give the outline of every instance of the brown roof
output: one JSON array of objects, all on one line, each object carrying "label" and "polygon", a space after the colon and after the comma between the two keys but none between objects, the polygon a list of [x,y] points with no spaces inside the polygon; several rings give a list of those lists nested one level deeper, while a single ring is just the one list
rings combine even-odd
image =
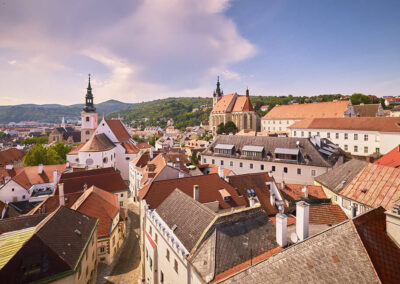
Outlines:
[{"label": "brown roof", "polygon": [[345,221],[348,219],[346,215],[339,205],[335,204],[325,203],[320,204],[311,204],[309,210],[309,224],[318,224],[335,225]]},{"label": "brown roof", "polygon": [[346,197],[373,208],[381,206],[387,210],[392,209],[394,202],[400,199],[400,169],[386,166],[372,164],[368,164],[358,175],[354,177],[352,181],[339,193],[341,196]]},{"label": "brown roof", "polygon": [[357,130],[375,131],[390,132],[400,132],[400,117],[344,117],[340,118],[323,118],[305,119],[295,123],[288,127],[294,129],[334,129]]},{"label": "brown roof", "polygon": [[[285,199],[289,201],[303,200],[306,199],[305,196],[304,192],[302,191],[305,186],[306,185],[296,184],[287,184],[283,187],[281,183],[279,186],[280,190],[283,194]],[[311,185],[307,185],[308,191],[308,199],[323,199],[327,198],[321,186]]]},{"label": "brown roof", "polygon": [[140,149],[148,149],[152,147],[151,145],[146,142],[142,142],[140,143],[136,143],[136,147]]},{"label": "brown roof", "polygon": [[126,142],[122,142],[121,144],[125,149],[127,154],[137,154],[139,151],[138,147],[137,147],[130,141]]},{"label": "brown roof", "polygon": [[392,150],[386,154],[376,161],[373,163],[375,164],[388,166],[398,168],[400,167],[400,145],[398,145]]},{"label": "brown roof", "polygon": [[105,120],[111,130],[114,134],[120,143],[121,142],[126,141],[130,139],[131,137],[128,132],[126,128],[124,126],[121,120],[117,119],[114,119],[110,120]]},{"label": "brown roof", "polygon": [[11,148],[6,150],[0,151],[0,165],[4,167],[8,164],[12,165],[13,164],[18,161],[22,160],[24,156],[24,153],[21,151],[15,148]]},{"label": "brown roof", "polygon": [[353,107],[355,112],[357,116],[362,117],[376,117],[378,114],[379,108],[382,106],[379,104],[364,104],[362,105],[354,105]]},{"label": "brown roof", "polygon": [[77,154],[78,154],[79,150],[87,143],[84,142],[82,143],[81,143],[77,146],[72,149],[68,154],[72,155]]},{"label": "brown roof", "polygon": [[29,189],[32,185],[36,184],[51,183],[53,182],[53,175],[55,170],[57,170],[59,175],[66,169],[66,164],[61,164],[59,165],[43,165],[43,170],[42,174],[38,174],[38,166],[34,166],[19,168],[15,168],[16,174],[12,179],[26,189]]},{"label": "brown roof", "polygon": [[[232,186],[221,178],[216,174],[212,174],[210,175],[205,175],[174,179],[154,181],[147,187],[142,188],[139,193],[141,199],[145,199],[151,208],[156,208],[170,195],[173,190],[177,188],[189,196],[193,197],[193,191],[194,185],[199,185],[199,203],[207,203],[215,201],[219,201],[219,207],[223,209],[246,205],[245,197],[240,197]],[[231,194],[231,198],[225,202],[219,193],[218,189],[226,189]]]},{"label": "brown roof", "polygon": [[254,111],[252,104],[249,97],[247,96],[238,96],[233,107],[232,112],[239,112],[250,111]]},{"label": "brown roof", "polygon": [[79,151],[86,152],[87,152],[107,151],[115,147],[115,145],[104,133],[100,133],[102,134],[93,135],[85,145],[81,147]]},{"label": "brown roof", "polygon": [[236,98],[237,94],[233,93],[235,94],[231,94],[223,95],[220,100],[216,103],[212,111],[212,113],[221,113],[230,112],[232,107],[233,107],[233,103],[232,101]]},{"label": "brown roof", "polygon": [[294,119],[317,118],[324,118],[343,117],[348,107],[349,101],[335,101],[331,102],[311,103],[300,104],[282,105],[278,105],[271,109],[262,119]]},{"label": "brown roof", "polygon": [[31,216],[21,216],[3,219],[0,220],[0,234],[13,231],[20,230],[31,227],[35,226],[41,222],[42,220],[48,216],[48,214],[37,214],[39,215]]},{"label": "brown roof", "polygon": [[[64,183],[64,194],[82,191],[86,183],[88,188],[94,185],[106,191],[113,193],[127,190],[127,186],[121,176],[119,172],[102,169],[103,170],[92,170],[82,171],[78,173],[72,173],[70,178],[70,174],[63,174],[60,179],[59,183]],[[58,190],[56,190],[54,195],[59,195]],[[73,174],[79,174],[77,176]]]},{"label": "brown roof", "polygon": [[250,196],[247,190],[253,188],[262,208],[270,215],[278,213],[277,207],[271,205],[270,198],[270,187],[265,182],[275,182],[273,177],[269,177],[268,173],[257,173],[229,176],[229,183],[238,191],[240,195],[245,197],[247,203],[249,206],[249,200]]},{"label": "brown roof", "polygon": [[[47,213],[51,213],[55,211],[60,205],[59,200],[59,195],[51,195],[53,196],[49,196],[28,213],[30,215]],[[64,195],[64,206],[70,208],[83,193],[84,192],[75,192],[73,193],[68,193]]]}]

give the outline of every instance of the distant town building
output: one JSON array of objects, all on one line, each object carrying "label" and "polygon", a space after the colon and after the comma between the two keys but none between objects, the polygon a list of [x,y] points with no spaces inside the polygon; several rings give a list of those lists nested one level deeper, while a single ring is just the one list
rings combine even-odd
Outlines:
[{"label": "distant town building", "polygon": [[357,117],[381,117],[386,116],[381,104],[365,104],[361,103],[360,105],[353,105],[354,111]]},{"label": "distant town building", "polygon": [[260,110],[263,111],[263,112],[268,110],[269,109],[269,105],[265,105],[261,106]]},{"label": "distant town building", "polygon": [[215,135],[219,124],[224,123],[231,121],[236,125],[239,131],[243,129],[247,129],[258,130],[260,126],[260,119],[254,110],[249,95],[249,91],[247,88],[245,96],[240,96],[236,93],[225,95],[224,96],[220,86],[219,78],[217,82],[217,87],[213,94],[213,108],[210,114],[210,126],[213,133]]},{"label": "distant town building", "polygon": [[384,102],[385,104],[385,106],[398,105],[400,105],[400,97],[388,97],[390,98],[386,98]]},{"label": "distant town building", "polygon": [[67,127],[65,124],[64,117],[63,119],[60,127],[57,127],[53,129],[49,135],[48,142],[51,143],[62,142],[70,145],[81,142],[81,131],[75,130],[75,128],[71,127]]}]

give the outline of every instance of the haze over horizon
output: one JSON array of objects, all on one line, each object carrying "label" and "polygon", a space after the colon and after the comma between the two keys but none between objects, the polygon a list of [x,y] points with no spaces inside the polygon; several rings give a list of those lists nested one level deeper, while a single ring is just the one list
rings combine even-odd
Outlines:
[{"label": "haze over horizon", "polygon": [[218,74],[225,93],[237,92],[243,94],[248,85],[251,95],[271,96],[276,95],[312,96],[322,94],[351,94],[357,92],[379,96],[400,95],[400,30],[400,1],[348,1],[218,0],[168,0],[121,0],[118,4],[105,0],[72,1],[48,0],[27,1],[15,0],[0,4],[0,87],[1,105],[28,104],[59,104],[68,105],[82,103],[87,85],[87,72],[92,74],[92,85],[96,103],[114,99],[129,103],[134,103],[170,97],[189,96],[211,96]]}]

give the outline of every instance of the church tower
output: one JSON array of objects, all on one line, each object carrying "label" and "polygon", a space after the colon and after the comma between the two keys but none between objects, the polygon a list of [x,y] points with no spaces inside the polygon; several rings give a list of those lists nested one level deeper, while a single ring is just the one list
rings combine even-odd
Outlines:
[{"label": "church tower", "polygon": [[217,87],[213,94],[213,107],[215,106],[218,101],[222,98],[223,92],[222,90],[221,92],[220,86],[219,77],[218,75],[217,82]]},{"label": "church tower", "polygon": [[89,75],[89,79],[86,96],[85,97],[85,105],[83,109],[83,112],[81,112],[81,142],[87,142],[95,131],[98,125],[98,114],[96,113],[96,109],[94,106],[93,101],[93,97],[90,79],[90,73]]}]

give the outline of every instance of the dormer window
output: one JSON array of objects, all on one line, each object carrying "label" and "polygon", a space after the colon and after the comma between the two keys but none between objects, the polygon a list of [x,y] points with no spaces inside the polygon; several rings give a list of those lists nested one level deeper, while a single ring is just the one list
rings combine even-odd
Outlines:
[{"label": "dormer window", "polygon": [[261,158],[263,156],[264,148],[265,147],[259,146],[244,145],[242,149],[242,154],[249,157],[257,157]]},{"label": "dormer window", "polygon": [[228,155],[232,155],[234,152],[234,145],[224,144],[217,144],[215,147],[215,153]]},{"label": "dormer window", "polygon": [[219,192],[224,201],[229,201],[231,197],[231,194],[225,189],[220,189]]},{"label": "dormer window", "polygon": [[297,161],[298,159],[299,150],[298,149],[284,148],[276,148],[275,151],[275,159],[280,160],[286,160],[293,161]]}]

